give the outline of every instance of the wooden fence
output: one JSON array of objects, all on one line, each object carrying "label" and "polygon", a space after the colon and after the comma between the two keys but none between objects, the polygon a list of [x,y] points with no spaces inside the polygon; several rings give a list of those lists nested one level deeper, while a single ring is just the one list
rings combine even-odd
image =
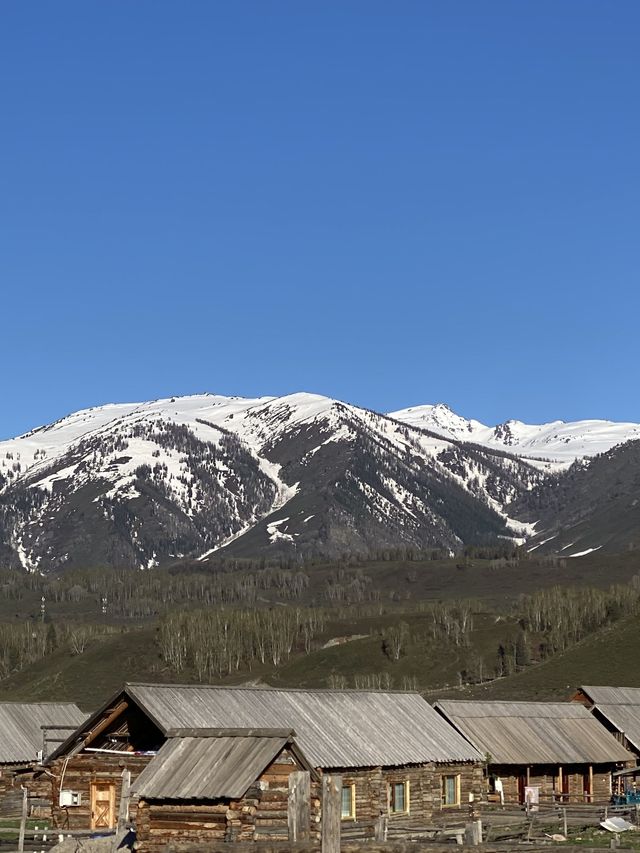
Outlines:
[{"label": "wooden fence", "polygon": [[[548,846],[554,834],[568,840],[561,845],[565,851],[572,849],[569,840],[572,829],[587,827],[596,828],[608,817],[623,817],[640,830],[640,805],[620,806],[602,806],[586,805],[558,806],[543,804],[530,808],[483,803],[470,804],[468,812],[440,813],[428,824],[416,824],[406,820],[391,820],[382,814],[373,822],[342,821],[342,778],[337,775],[322,776],[322,820],[315,833],[310,831],[308,773],[291,780],[288,807],[289,842],[269,842],[244,845],[231,844],[235,852],[246,848],[257,853],[268,853],[272,851],[320,851],[324,853],[365,850],[369,853],[419,850],[428,847],[430,853],[450,849],[452,845],[479,846],[484,853],[513,849],[522,842],[530,852],[539,843]],[[16,851],[47,851],[60,839],[59,830],[42,827],[29,829],[27,819],[29,807],[28,791],[22,790],[19,827],[0,829],[0,837],[18,833]],[[123,791],[117,825],[112,838],[114,851],[126,831],[129,778],[123,778]],[[208,844],[204,833],[202,842],[190,848],[178,842],[167,845],[167,852],[188,850],[208,851],[229,850],[229,845]],[[72,832],[64,831],[64,837],[86,837],[92,834],[90,830]],[[622,837],[612,834],[613,845],[624,843]],[[6,846],[0,842],[0,849],[7,850]]]}]

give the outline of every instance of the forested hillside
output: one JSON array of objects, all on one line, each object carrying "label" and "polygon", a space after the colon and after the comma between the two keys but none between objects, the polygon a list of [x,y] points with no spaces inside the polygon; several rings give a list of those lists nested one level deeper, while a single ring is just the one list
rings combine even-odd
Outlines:
[{"label": "forested hillside", "polygon": [[[123,679],[218,682],[266,682],[286,685],[395,687],[433,691],[506,690],[509,683],[531,685],[532,694],[544,691],[534,674],[592,639],[639,618],[640,609],[639,563],[632,555],[605,562],[589,556],[579,561],[544,557],[535,559],[509,552],[488,554],[475,549],[458,560],[389,559],[345,564],[318,564],[301,568],[257,567],[236,562],[220,563],[217,572],[160,570],[147,573],[100,571],[66,573],[55,579],[9,571],[0,577],[0,683],[4,695],[19,698],[78,698],[88,707],[115,689]],[[568,587],[557,587],[558,572],[567,571]],[[571,682],[570,670],[561,676]]]}]

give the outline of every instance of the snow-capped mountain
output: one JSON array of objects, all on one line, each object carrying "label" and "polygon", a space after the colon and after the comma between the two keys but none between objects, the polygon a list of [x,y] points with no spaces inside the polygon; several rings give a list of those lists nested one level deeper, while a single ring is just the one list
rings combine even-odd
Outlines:
[{"label": "snow-capped mountain", "polygon": [[459,549],[464,543],[524,537],[532,528],[509,517],[509,504],[541,483],[544,475],[534,467],[497,449],[463,445],[458,437],[439,435],[361,408],[317,395],[305,393],[253,399],[204,395],[181,397],[138,404],[113,404],[78,412],[20,437],[0,443],[0,562],[46,572],[70,566],[113,565],[145,568],[185,557],[206,559],[208,554],[221,552],[243,556],[333,557],[399,547]]},{"label": "snow-capped mountain", "polygon": [[514,419],[492,427],[475,420],[468,420],[456,414],[445,404],[416,406],[390,413],[390,417],[419,428],[434,432],[454,440],[471,442],[490,448],[502,448],[512,454],[529,459],[534,463],[548,462],[547,468],[557,470],[568,467],[577,459],[594,456],[608,451],[615,446],[631,440],[640,439],[640,424],[615,422],[604,420],[587,420],[572,422],[555,421],[534,426]]}]

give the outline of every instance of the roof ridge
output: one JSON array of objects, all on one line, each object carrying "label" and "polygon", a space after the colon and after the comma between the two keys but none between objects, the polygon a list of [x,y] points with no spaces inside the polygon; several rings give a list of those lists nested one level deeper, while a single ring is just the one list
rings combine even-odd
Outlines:
[{"label": "roof ridge", "polygon": [[27,702],[29,701],[11,700],[0,700],[0,706],[9,705],[7,706],[16,705],[46,705],[57,706],[64,705],[73,706],[77,708],[78,706],[76,702],[68,701],[62,701],[58,702],[50,700],[36,701]]},{"label": "roof ridge", "polygon": [[525,705],[548,706],[552,705],[556,706],[577,707],[584,707],[582,703],[571,700],[559,700],[555,701],[537,700],[478,700],[470,699],[466,700],[454,699],[438,699],[435,704],[452,704],[497,705]]},{"label": "roof ridge", "polygon": [[186,684],[147,682],[125,682],[124,689],[137,687],[175,689],[237,690],[261,692],[312,693],[334,694],[338,693],[351,694],[400,695],[417,696],[424,699],[418,691],[406,690],[397,690],[345,688],[294,688],[269,685],[238,685],[190,683]]}]

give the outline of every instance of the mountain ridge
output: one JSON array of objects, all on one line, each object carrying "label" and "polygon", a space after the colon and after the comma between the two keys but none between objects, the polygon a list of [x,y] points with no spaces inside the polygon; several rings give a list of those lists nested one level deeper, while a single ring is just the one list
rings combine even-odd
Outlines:
[{"label": "mountain ridge", "polygon": [[443,405],[414,407],[387,415],[317,394],[303,392],[277,397],[244,398],[205,394],[126,404],[112,404],[79,411],[0,444],[0,559],[7,565],[45,573],[76,565],[148,568],[182,559],[207,560],[212,554],[271,559],[334,559],[351,554],[364,555],[385,549],[440,550],[454,554],[466,545],[506,540],[519,545],[530,539],[544,548],[543,534],[554,522],[540,507],[541,498],[577,460],[598,456],[640,430],[638,425],[598,421],[532,426],[511,421],[492,429],[460,417]]},{"label": "mountain ridge", "polygon": [[0,444],[0,537],[4,559],[30,570],[58,571],[68,564],[121,564],[149,568],[173,558],[203,556],[225,548],[236,554],[331,556],[399,546],[456,550],[469,540],[521,537],[528,527],[507,516],[506,503],[539,481],[540,474],[527,465],[490,451],[462,450],[460,444],[368,410],[319,395],[303,393],[282,397],[236,398],[202,394],[138,404],[116,404],[82,411]]},{"label": "mountain ridge", "polygon": [[571,422],[560,420],[539,424],[528,424],[513,418],[492,427],[473,419],[466,419],[452,411],[445,403],[411,407],[390,413],[389,416],[416,427],[431,430],[448,437],[479,444],[488,447],[500,447],[512,453],[528,459],[532,462],[547,461],[557,470],[567,467],[579,458],[590,457],[606,452],[616,445],[640,438],[640,425],[632,422],[618,422],[600,419],[589,419]]}]

